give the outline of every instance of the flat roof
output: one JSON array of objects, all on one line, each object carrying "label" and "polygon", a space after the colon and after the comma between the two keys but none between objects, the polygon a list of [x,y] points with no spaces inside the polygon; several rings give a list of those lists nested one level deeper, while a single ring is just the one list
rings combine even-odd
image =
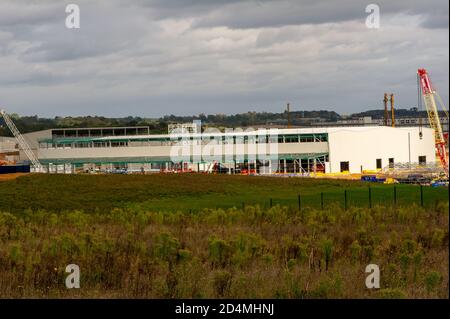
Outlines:
[{"label": "flat roof", "polygon": [[136,129],[143,128],[148,129],[151,127],[147,126],[120,126],[116,127],[96,127],[78,128],[55,128],[51,129],[52,131],[59,130],[88,130],[107,129]]},{"label": "flat roof", "polygon": [[[355,126],[333,127],[319,127],[297,128],[286,128],[282,129],[278,128],[264,128],[250,129],[230,128],[225,132],[221,132],[212,130],[200,133],[182,133],[160,134],[147,134],[125,135],[92,136],[86,137],[61,137],[58,139],[73,139],[91,141],[108,141],[112,139],[117,140],[126,140],[130,139],[137,140],[143,140],[148,139],[150,140],[182,138],[220,137],[232,137],[268,135],[275,134],[279,135],[302,134],[308,135],[319,134],[323,134],[339,132],[364,132],[384,130],[403,131],[416,131],[420,128],[416,126],[408,127],[395,127],[375,125],[370,126]],[[47,140],[51,140],[52,137],[38,139],[42,141]],[[147,127],[121,127],[133,129]],[[422,127],[423,130],[433,130],[430,128]],[[82,130],[96,129],[98,128],[85,128]]]}]

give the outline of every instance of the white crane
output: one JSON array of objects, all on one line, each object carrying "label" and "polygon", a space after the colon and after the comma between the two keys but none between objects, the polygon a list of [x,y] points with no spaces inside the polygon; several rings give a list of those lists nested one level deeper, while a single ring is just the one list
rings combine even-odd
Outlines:
[{"label": "white crane", "polygon": [[24,152],[29,160],[35,172],[38,172],[42,170],[42,166],[38,159],[35,155],[26,141],[10,117],[6,112],[5,110],[1,109],[0,110],[0,116],[2,116],[7,126],[14,136],[20,147]]}]

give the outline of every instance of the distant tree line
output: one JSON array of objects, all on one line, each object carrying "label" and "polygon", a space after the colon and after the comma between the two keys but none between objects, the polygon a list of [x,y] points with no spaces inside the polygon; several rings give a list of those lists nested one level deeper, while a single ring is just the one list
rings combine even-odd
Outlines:
[{"label": "distant tree line", "polygon": [[[202,114],[190,116],[185,116],[167,115],[160,118],[127,117],[121,118],[109,118],[101,116],[90,116],[43,118],[36,116],[20,116],[16,114],[10,114],[13,120],[20,132],[25,133],[54,128],[108,127],[131,126],[149,126],[152,133],[166,133],[168,123],[186,123],[195,120],[201,120],[203,126],[228,127],[243,127],[263,125],[286,125],[288,121],[288,116],[287,112],[278,113],[262,112],[248,112],[230,115],[222,114]],[[290,114],[290,120],[292,125],[311,125],[311,123],[332,122],[339,120],[343,117],[334,111],[318,110],[320,111],[292,111]],[[420,112],[414,109],[395,109],[396,117],[406,117],[427,116],[425,111]],[[365,112],[355,113],[349,117],[359,117],[370,116],[373,118],[382,118],[384,114],[384,110],[370,110]],[[0,118],[0,136],[12,136],[2,118]]]}]

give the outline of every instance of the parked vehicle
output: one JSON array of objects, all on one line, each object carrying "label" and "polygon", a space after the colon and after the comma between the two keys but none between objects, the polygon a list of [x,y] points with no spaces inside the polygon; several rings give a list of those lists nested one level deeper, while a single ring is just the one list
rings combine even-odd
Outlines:
[{"label": "parked vehicle", "polygon": [[361,181],[372,182],[383,182],[383,183],[387,180],[384,178],[379,178],[375,175],[362,175],[361,177]]},{"label": "parked vehicle", "polygon": [[435,180],[431,181],[430,185],[433,187],[447,187],[449,186],[449,182],[448,179],[433,179]]}]

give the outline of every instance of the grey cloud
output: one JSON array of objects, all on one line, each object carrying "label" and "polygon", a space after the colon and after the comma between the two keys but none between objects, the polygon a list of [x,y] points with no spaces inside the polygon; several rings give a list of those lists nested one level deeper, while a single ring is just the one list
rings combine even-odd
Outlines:
[{"label": "grey cloud", "polygon": [[332,1],[254,1],[160,0],[138,1],[125,0],[75,1],[81,8],[81,30],[67,30],[64,26],[65,12],[61,1],[0,0],[0,103],[18,113],[43,115],[88,114],[157,116],[169,113],[179,114],[254,111],[279,111],[288,100],[295,109],[329,108],[341,112],[358,111],[378,104],[383,91],[396,92],[399,106],[408,107],[415,105],[415,72],[418,67],[428,68],[444,99],[448,102],[448,3],[441,1],[379,1],[382,17],[380,30],[368,30],[364,24],[366,3],[354,0]]},{"label": "grey cloud", "polygon": [[[143,0],[138,3],[152,9],[153,17],[158,19],[188,17],[196,18],[196,27],[226,26],[232,28],[251,28],[274,27],[289,25],[331,23],[353,20],[359,20],[364,21],[366,16],[365,7],[373,2],[356,0],[322,1],[304,0],[300,1],[278,0],[220,0],[216,1],[200,0]],[[424,26],[432,28],[446,28],[448,24],[448,1],[436,0],[423,1],[419,0],[398,0],[394,1],[384,0],[375,1],[379,5],[382,13],[388,15],[401,13],[424,16]]]}]

